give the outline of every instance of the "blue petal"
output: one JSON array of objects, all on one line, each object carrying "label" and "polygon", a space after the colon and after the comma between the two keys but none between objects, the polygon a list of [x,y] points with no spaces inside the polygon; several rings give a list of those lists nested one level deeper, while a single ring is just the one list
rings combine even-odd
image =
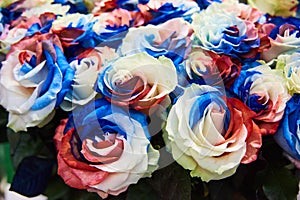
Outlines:
[{"label": "blue petal", "polygon": [[59,106],[68,92],[71,90],[71,86],[75,75],[75,70],[71,68],[64,55],[60,48],[58,46],[54,45],[57,57],[57,64],[63,76],[62,85],[61,91],[57,94],[57,97],[56,106]]},{"label": "blue petal", "polygon": [[300,159],[300,149],[296,149],[299,148],[300,144],[300,139],[298,135],[300,131],[300,94],[294,94],[291,99],[287,102],[285,111],[282,122],[279,128],[279,129],[275,135],[275,138],[277,142],[284,150],[297,159]]},{"label": "blue petal", "polygon": [[46,50],[44,52],[47,61],[47,65],[49,69],[49,73],[40,93],[38,98],[35,101],[31,108],[33,110],[39,110],[47,106],[48,105],[52,102],[56,100],[57,94],[61,89],[62,85],[62,76],[60,71],[56,65],[54,64],[53,59],[50,53]]},{"label": "blue petal", "polygon": [[212,103],[212,101],[217,103],[220,107],[221,108],[225,109],[226,113],[226,120],[225,127],[227,130],[230,119],[230,113],[225,102],[224,101],[221,97],[221,93],[219,92],[208,92],[201,95],[200,95],[194,103],[190,111],[189,120],[189,125],[190,127],[194,127],[198,121],[202,118],[203,118],[204,112],[208,105]]}]

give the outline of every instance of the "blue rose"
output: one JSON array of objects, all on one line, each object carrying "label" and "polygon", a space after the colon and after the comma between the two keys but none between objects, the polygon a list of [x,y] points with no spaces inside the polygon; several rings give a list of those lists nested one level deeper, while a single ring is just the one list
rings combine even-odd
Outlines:
[{"label": "blue rose", "polygon": [[292,156],[297,159],[300,159],[300,105],[300,94],[294,94],[290,100],[286,103],[286,108],[283,117],[282,122],[277,132],[274,137],[275,137],[276,142],[288,153]]}]

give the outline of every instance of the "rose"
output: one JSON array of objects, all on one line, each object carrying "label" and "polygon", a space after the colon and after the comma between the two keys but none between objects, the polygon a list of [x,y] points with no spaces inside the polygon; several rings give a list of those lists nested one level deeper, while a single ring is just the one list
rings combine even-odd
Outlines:
[{"label": "rose", "polygon": [[97,91],[104,95],[104,97],[113,103],[120,106],[124,106],[138,110],[148,110],[161,102],[168,97],[168,94],[174,90],[177,84],[177,76],[175,67],[170,59],[164,57],[154,58],[145,53],[139,53],[117,59],[114,63],[104,69],[99,75],[97,83]]},{"label": "rose", "polygon": [[137,21],[132,15],[132,13],[126,10],[122,9],[114,9],[113,11],[105,13],[103,13],[100,15],[95,17],[96,22],[93,27],[93,32],[95,33],[94,37],[95,43],[96,43],[102,46],[106,45],[110,47],[117,48],[120,44],[122,40],[127,32],[128,28],[136,23],[140,23],[138,19]]},{"label": "rose", "polygon": [[271,47],[267,50],[262,52],[262,58],[267,61],[269,61],[275,58],[281,54],[290,51],[296,50],[300,48],[300,37],[299,39],[300,29],[299,31],[300,20],[297,18],[291,17],[287,18],[277,17],[268,17],[266,23],[262,25],[261,30],[261,32],[267,35],[268,35],[270,41]]},{"label": "rose", "polygon": [[206,84],[212,86],[221,85],[222,87],[223,83],[226,87],[230,87],[234,80],[239,76],[241,69],[241,65],[239,61],[231,58],[231,57],[224,55],[218,55],[213,52],[209,51],[205,51],[200,48],[194,48],[190,54],[189,53],[188,59],[184,62],[186,71],[188,76],[189,83]]},{"label": "rose", "polygon": [[[114,26],[118,27],[122,26],[126,26],[125,25],[129,27],[132,19],[131,13],[127,10],[119,8],[120,9],[114,9],[114,10],[110,12],[102,13],[98,16],[95,18],[98,20],[96,24],[93,26],[94,30],[99,30],[95,32],[103,32],[99,29],[105,29],[106,26],[114,27]],[[97,15],[96,13],[95,15]]]},{"label": "rose", "polygon": [[195,2],[191,0],[151,0],[146,4],[142,5],[138,5],[139,11],[140,9],[143,14],[144,15],[148,15],[145,13],[149,13],[151,17],[148,22],[150,24],[157,25],[165,22],[173,18],[183,18],[189,20],[192,14],[197,12],[200,10],[196,2]]},{"label": "rose", "polygon": [[261,128],[262,134],[273,134],[276,132],[283,115],[286,103],[290,97],[285,86],[284,81],[282,77],[277,71],[271,70],[269,66],[265,65],[262,65],[247,69],[242,70],[240,76],[236,79],[231,88],[232,91],[252,110],[257,113],[254,119],[258,126]]},{"label": "rose", "polygon": [[99,14],[109,12],[114,9],[124,9],[132,11],[137,9],[138,4],[144,4],[148,2],[149,0],[110,0],[100,0],[102,1],[95,0],[94,3],[95,6],[92,12],[95,13]]},{"label": "rose", "polygon": [[91,11],[93,7],[93,1],[85,0],[54,0],[55,3],[60,3],[58,4],[70,6],[70,10],[69,13],[81,13],[85,14],[89,13],[90,9]]},{"label": "rose", "polygon": [[0,38],[0,51],[3,53],[8,53],[11,45],[16,43],[23,39],[26,35],[27,31],[27,29],[23,28],[14,28],[10,30],[8,30],[8,26],[7,25],[2,34]]},{"label": "rose", "polygon": [[22,13],[20,17],[10,23],[6,28],[6,33],[1,35],[0,41],[1,43],[2,49],[9,49],[10,45],[14,44],[18,42],[27,36],[31,36],[38,32],[41,33],[48,33],[52,23],[55,19],[57,15],[65,15],[69,8],[69,7],[58,5],[59,4],[49,5],[47,4],[42,6],[29,9]]},{"label": "rose", "polygon": [[86,57],[79,60],[75,60],[70,63],[70,67],[74,69],[75,73],[72,85],[71,84],[71,89],[66,95],[61,105],[60,105],[62,109],[66,111],[70,111],[74,109],[75,107],[79,105],[83,105],[92,100],[96,95],[96,91],[94,91],[93,86],[97,79],[98,73],[100,71],[101,63],[101,59],[100,55],[96,56],[98,55],[92,56],[93,55]]},{"label": "rose", "polygon": [[85,51],[78,55],[76,60],[72,61],[70,64],[70,66],[75,72],[74,78],[71,85],[71,89],[67,92],[63,102],[60,106],[63,110],[67,111],[71,111],[79,105],[83,106],[84,105],[93,99],[94,99],[97,93],[94,89],[94,85],[98,77],[98,75],[102,66],[106,66],[111,59],[116,59],[117,55],[114,50],[107,47],[103,47]]},{"label": "rose", "polygon": [[29,127],[37,126],[41,126],[51,120],[53,116],[55,107],[59,106],[69,88],[74,76],[74,72],[69,66],[61,49],[61,45],[57,37],[51,34],[46,34],[42,35],[37,35],[31,38],[23,40],[12,47],[11,52],[3,63],[3,65],[0,71],[0,103],[9,113],[8,127],[12,128],[15,131],[25,130]]},{"label": "rose", "polygon": [[137,183],[140,178],[151,176],[151,174],[158,166],[159,152],[153,149],[148,138],[149,134],[147,128],[146,116],[135,111],[127,112],[117,107],[113,106],[103,99],[99,99],[75,110],[72,117],[70,117],[66,126],[66,121],[62,121],[61,125],[57,128],[55,136],[56,147],[58,152],[58,173],[69,186],[81,189],[86,189],[91,192],[97,192],[102,198],[106,198],[108,194],[117,195],[126,190],[129,185]]},{"label": "rose", "polygon": [[265,12],[273,16],[280,16],[287,17],[295,15],[296,7],[298,3],[298,1],[296,0],[268,0],[264,1],[256,0],[249,0],[246,2],[252,6],[256,8],[257,8],[263,12]]},{"label": "rose", "polygon": [[256,154],[261,145],[261,136],[258,128],[253,122],[251,118],[254,114],[240,100],[226,98],[216,89],[210,86],[192,84],[190,87],[186,88],[183,94],[172,107],[168,116],[166,124],[166,130],[164,137],[166,143],[175,160],[186,169],[192,170],[190,175],[200,177],[202,180],[207,181],[225,178],[234,174],[240,163],[247,163],[256,160]]},{"label": "rose", "polygon": [[2,33],[1,38],[0,36],[1,51],[5,53],[8,53],[12,44],[15,44],[25,38],[28,32],[28,29],[34,25],[35,24],[40,24],[41,22],[39,18],[35,16],[33,16],[29,18],[25,17],[20,17],[17,19],[11,22],[11,24],[5,26],[5,28]]},{"label": "rose", "polygon": [[282,122],[277,132],[274,136],[275,139],[278,144],[288,153],[293,157],[298,160],[300,160],[300,155],[299,144],[300,146],[299,137],[300,131],[299,127],[300,117],[300,95],[298,94],[294,94],[290,100],[286,103],[286,107],[282,121]]},{"label": "rose", "polygon": [[128,32],[122,42],[122,45],[119,50],[121,55],[129,55],[138,53],[142,52],[146,52],[154,57],[158,57],[163,55],[173,60],[175,65],[179,63],[186,58],[188,53],[190,52],[191,46],[190,36],[192,31],[189,23],[180,18],[175,18],[157,26],[151,25],[135,28],[130,28]]},{"label": "rose", "polygon": [[222,2],[222,9],[226,11],[227,12],[233,13],[236,17],[237,16],[242,19],[253,23],[258,23],[262,20],[263,22],[264,17],[264,13],[263,13],[259,10],[248,5],[243,3],[239,3],[239,1],[235,0],[225,0],[225,2]]},{"label": "rose", "polygon": [[299,70],[300,60],[299,62],[300,57],[300,53],[298,52],[293,52],[295,53],[284,55],[282,55],[278,56],[276,65],[276,69],[281,70],[283,71],[283,75],[286,83],[286,86],[290,94],[299,93],[300,93],[300,77]]},{"label": "rose", "polygon": [[86,15],[78,13],[74,13],[76,14],[69,14],[65,16],[58,17],[57,20],[54,21],[51,28],[54,32],[61,30],[65,28],[77,28],[83,30],[88,30],[86,29],[90,28],[90,23],[93,23],[94,20],[93,15],[90,14]]},{"label": "rose", "polygon": [[231,2],[225,2],[221,4],[213,2],[207,9],[199,13],[195,13],[192,17],[192,25],[194,32],[193,36],[192,36],[194,44],[199,46],[204,49],[214,51],[219,54],[226,54],[240,59],[243,58],[251,58],[255,56],[260,46],[260,41],[258,31],[253,21],[247,19],[243,19],[238,16],[238,12],[235,10],[232,11],[227,9],[229,7],[236,7],[239,3],[230,1]]},{"label": "rose", "polygon": [[[62,45],[65,47],[75,46],[80,49],[80,48],[84,47],[85,48],[94,47],[96,46],[91,38],[93,33],[92,28],[96,21],[95,20],[92,14],[85,15],[83,14],[78,13],[74,14],[69,14],[65,16],[59,17],[52,24],[52,26],[50,32],[51,32],[59,36],[60,40],[62,41]],[[74,49],[68,49],[68,51],[74,51]]]},{"label": "rose", "polygon": [[43,5],[36,7],[32,7],[31,9],[25,10],[22,14],[23,17],[25,17],[29,18],[33,16],[39,17],[41,15],[45,13],[52,13],[56,15],[57,16],[65,16],[69,10],[71,8],[68,6],[63,6],[60,4],[49,4],[51,5],[45,4],[47,5]]}]

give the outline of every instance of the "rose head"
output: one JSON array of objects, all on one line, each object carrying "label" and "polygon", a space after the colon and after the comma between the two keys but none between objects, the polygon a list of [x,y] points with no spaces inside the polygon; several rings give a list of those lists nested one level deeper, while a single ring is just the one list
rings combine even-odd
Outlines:
[{"label": "rose head", "polygon": [[256,154],[261,145],[261,136],[259,130],[251,119],[254,115],[243,103],[236,99],[228,99],[222,95],[220,91],[210,86],[192,84],[190,87],[186,88],[184,93],[177,101],[170,111],[167,121],[164,138],[175,160],[186,169],[192,170],[190,175],[201,177],[203,181],[218,180],[230,176],[234,173],[241,162],[248,163],[256,159]]},{"label": "rose head", "polygon": [[42,35],[37,35],[31,38],[26,39],[12,46],[11,53],[7,55],[7,60],[4,62],[0,72],[0,91],[1,97],[0,102],[2,106],[8,110],[9,114],[9,119],[8,126],[17,131],[24,130],[28,127],[40,125],[47,120],[51,120],[54,108],[60,105],[64,98],[68,89],[69,89],[74,76],[74,70],[70,68],[62,51],[60,42],[56,36],[51,34],[46,34]]},{"label": "rose head", "polygon": [[204,85],[216,86],[218,85],[222,87],[223,85],[229,88],[234,81],[239,75],[241,70],[241,65],[239,61],[228,56],[224,55],[219,55],[213,52],[209,51],[205,51],[199,48],[194,48],[185,62],[185,69],[187,73],[189,82],[192,83],[196,83],[201,85],[206,84]]},{"label": "rose head", "polygon": [[299,126],[300,118],[300,95],[298,94],[294,94],[290,100],[287,103],[282,122],[279,128],[279,129],[275,135],[275,139],[280,146],[295,159],[300,160],[300,153],[299,146],[300,144],[299,139],[300,130]]},{"label": "rose head", "polygon": [[150,55],[157,58],[160,56],[165,56],[171,59],[174,63],[176,65],[183,61],[187,56],[191,49],[191,42],[190,37],[192,30],[189,23],[180,18],[175,18],[157,26],[151,25],[135,28],[131,28],[123,40],[120,49],[119,47],[120,54],[124,56],[144,52],[146,52]]},{"label": "rose head", "polygon": [[262,54],[262,58],[267,61],[269,61],[275,58],[281,54],[290,51],[294,51],[300,48],[300,37],[299,39],[300,33],[300,19],[298,18],[292,17],[288,18],[276,17],[271,17],[269,16],[266,23],[262,25],[261,30],[261,32],[269,36],[271,46],[267,51],[263,51]]},{"label": "rose head", "polygon": [[295,52],[291,54],[282,55],[278,56],[277,60],[276,69],[284,71],[283,72],[283,76],[285,80],[286,86],[290,94],[299,93],[300,93],[300,68],[300,60],[299,62],[300,57],[300,53],[299,52]]},{"label": "rose head", "polygon": [[257,0],[248,0],[247,2],[253,7],[257,8],[263,12],[267,13],[273,16],[284,16],[282,17],[294,16],[296,13],[296,9],[298,2],[298,0],[267,0],[263,1]]},{"label": "rose head", "polygon": [[275,71],[270,69],[270,67],[266,65],[262,65],[248,69],[242,70],[240,75],[233,84],[231,89],[235,95],[236,95],[253,111],[257,113],[254,119],[258,126],[261,128],[262,134],[273,134],[276,132],[283,115],[286,103],[290,97],[286,88],[282,77]]},{"label": "rose head", "polygon": [[82,47],[87,48],[96,46],[93,41],[92,38],[89,38],[92,40],[87,40],[87,38],[92,37],[93,33],[92,28],[95,22],[94,17],[92,14],[86,15],[77,13],[75,14],[69,14],[65,16],[57,17],[59,18],[52,23],[51,32],[57,35],[62,42],[63,47],[70,47],[74,46],[78,48]]},{"label": "rose head", "polygon": [[150,176],[157,167],[159,155],[158,151],[154,150],[151,145],[149,139],[149,134],[147,128],[146,116],[141,113],[134,111],[127,112],[121,108],[112,105],[104,99],[99,99],[75,110],[67,122],[63,121],[56,131],[55,140],[58,153],[58,173],[69,186],[81,189],[86,189],[92,192],[97,192],[102,198],[106,198],[108,194],[117,195],[126,190],[129,185],[137,183],[140,178]]},{"label": "rose head", "polygon": [[151,18],[148,22],[150,24],[157,25],[165,22],[174,18],[181,18],[181,17],[185,19],[190,20],[191,15],[199,11],[199,6],[198,8],[197,3],[192,0],[150,0],[147,4],[143,5],[139,5],[139,9],[150,14]]},{"label": "rose head", "polygon": [[[129,28],[129,27],[134,26],[135,22],[133,21],[139,20],[135,18],[134,17],[131,12],[128,11],[123,9],[114,9],[113,11],[105,13],[103,13],[100,15],[95,17],[95,23],[93,26],[94,37],[95,43],[101,46],[105,45],[110,47],[117,48],[120,44],[122,40],[127,32]],[[90,39],[92,38],[87,38]]]},{"label": "rose head", "polygon": [[255,26],[254,22],[247,19],[240,18],[239,13],[234,10],[227,10],[225,8],[238,6],[238,2],[225,2],[221,4],[213,2],[207,9],[202,11],[199,13],[195,13],[192,17],[192,25],[194,32],[193,36],[192,36],[194,44],[199,46],[204,49],[213,51],[219,54],[224,54],[238,58],[254,58],[260,45],[260,41],[258,33],[258,30]]},{"label": "rose head", "polygon": [[145,111],[160,103],[166,98],[167,98],[169,93],[173,91],[177,84],[177,77],[176,70],[173,63],[170,59],[163,57],[156,59],[145,53],[141,53],[119,58],[113,63],[102,71],[99,75],[96,87],[98,92],[99,92],[107,99],[114,104],[120,106]]},{"label": "rose head", "polygon": [[76,106],[80,105],[84,105],[90,101],[95,97],[97,93],[94,89],[94,85],[97,79],[102,63],[101,54],[95,51],[93,52],[87,52],[89,53],[84,52],[80,55],[80,59],[75,60],[70,63],[70,68],[75,71],[74,77],[71,86],[70,90],[68,90],[65,96],[63,101],[60,106],[63,110],[68,111],[73,110]]}]

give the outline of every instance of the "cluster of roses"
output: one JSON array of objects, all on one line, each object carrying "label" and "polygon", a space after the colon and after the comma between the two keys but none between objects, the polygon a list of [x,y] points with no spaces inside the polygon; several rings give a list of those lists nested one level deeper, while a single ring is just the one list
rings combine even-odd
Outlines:
[{"label": "cluster of roses", "polygon": [[[274,17],[235,0],[215,1],[169,0],[147,0],[133,1],[109,0],[88,2],[79,0],[78,5],[67,1],[20,1],[3,3],[0,16],[1,22],[0,52],[5,56],[0,72],[0,103],[9,113],[8,126],[16,132],[26,131],[28,127],[41,127],[50,122],[59,108],[69,113],[69,118],[62,121],[53,138],[57,149],[58,173],[69,186],[98,193],[104,199],[108,194],[117,195],[126,190],[130,184],[137,183],[139,179],[150,176],[158,167],[160,152],[151,146],[150,138],[162,130],[167,149],[176,161],[186,169],[191,170],[191,176],[196,176],[205,181],[221,179],[233,175],[241,163],[246,164],[256,160],[264,135],[274,134],[278,142],[293,158],[300,159],[299,140],[300,100],[300,70],[298,70],[300,59],[300,19],[295,17]],[[163,127],[158,123],[155,130],[148,128],[153,115],[160,117]]]}]

